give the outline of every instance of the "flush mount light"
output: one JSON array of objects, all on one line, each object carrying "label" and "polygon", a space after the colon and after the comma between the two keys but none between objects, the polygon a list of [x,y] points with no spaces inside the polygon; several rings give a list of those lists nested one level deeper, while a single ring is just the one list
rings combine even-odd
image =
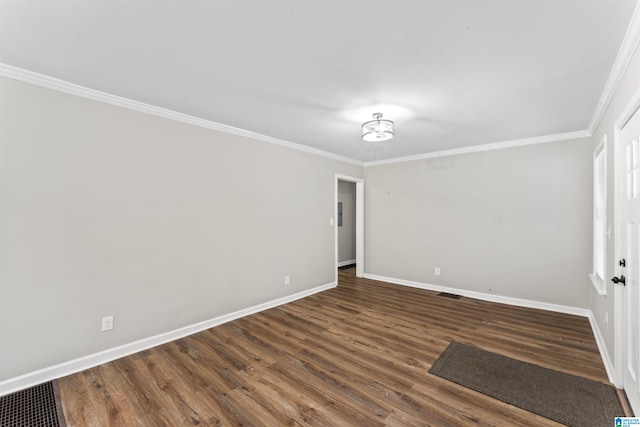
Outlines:
[{"label": "flush mount light", "polygon": [[368,121],[362,125],[362,138],[366,141],[372,142],[373,141],[385,141],[394,137],[394,124],[391,120],[382,120],[383,114],[381,113],[374,113],[373,116],[374,120]]}]

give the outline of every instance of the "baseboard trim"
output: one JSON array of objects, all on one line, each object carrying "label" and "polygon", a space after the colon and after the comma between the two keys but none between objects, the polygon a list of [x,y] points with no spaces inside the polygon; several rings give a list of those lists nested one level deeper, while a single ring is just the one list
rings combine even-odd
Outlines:
[{"label": "baseboard trim", "polygon": [[622,388],[622,384],[618,384],[615,377],[615,371],[614,366],[608,353],[604,340],[597,323],[594,315],[592,311],[590,311],[588,316],[595,340],[601,356],[609,381],[613,384],[618,388]]},{"label": "baseboard trim", "polygon": [[483,293],[461,289],[429,284],[401,279],[394,278],[370,274],[365,274],[364,277],[369,279],[433,291],[451,293],[482,300],[523,307],[532,308],[587,317],[592,312],[588,309],[536,301]]},{"label": "baseboard trim", "polygon": [[315,294],[336,287],[337,283],[333,282],[316,287],[241,310],[150,337],[65,362],[16,377],[5,380],[0,382],[0,396],[2,396],[46,382],[88,369],[110,361],[188,336],[201,331],[253,314]]},{"label": "baseboard trim", "polygon": [[435,285],[400,279],[370,274],[364,274],[365,278],[390,283],[422,289],[440,292],[446,292],[466,296],[471,298],[517,306],[544,310],[587,317],[590,323],[599,352],[609,380],[614,385],[619,388],[622,386],[615,381],[614,369],[614,365],[609,355],[603,338],[592,311],[587,309],[528,300],[483,293]]},{"label": "baseboard trim", "polygon": [[349,265],[356,264],[356,259],[351,259],[353,260],[341,261],[336,264],[338,265],[336,266],[341,267]]}]

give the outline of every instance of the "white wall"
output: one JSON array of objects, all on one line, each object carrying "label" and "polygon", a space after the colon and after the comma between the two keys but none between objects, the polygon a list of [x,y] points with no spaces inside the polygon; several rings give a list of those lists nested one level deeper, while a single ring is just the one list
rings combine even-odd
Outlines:
[{"label": "white wall", "polygon": [[[369,167],[365,169],[366,190],[365,195],[365,264],[367,274],[539,302],[583,308],[588,304],[587,285],[583,279],[591,265],[591,221],[592,179],[590,138],[579,139]],[[434,267],[441,268],[441,276],[434,276]]]},{"label": "white wall", "polygon": [[[0,334],[0,381],[325,284],[335,281],[334,231],[328,220],[334,216],[335,173],[362,177],[362,167],[116,107],[0,77]],[[111,332],[100,333],[101,317],[115,315],[115,327]],[[291,275],[291,286],[283,286],[284,275]]]},{"label": "white wall", "polygon": [[[620,117],[628,103],[640,97],[640,51],[636,50],[612,99],[593,135],[592,152],[606,135],[608,140],[607,161],[607,223],[613,230],[615,226],[614,212],[614,129],[616,122]],[[615,234],[612,230],[611,239],[606,242],[607,259],[606,264],[606,296],[600,296],[590,285],[590,308],[594,314],[598,329],[602,336],[612,363],[615,357],[614,344],[615,314],[614,303],[614,285],[609,279],[616,275],[615,243]],[[584,281],[590,281],[585,275]]]},{"label": "white wall", "polygon": [[356,260],[356,184],[352,182],[338,181],[338,202],[342,202],[343,212],[343,225],[338,228],[338,261],[341,262]]}]

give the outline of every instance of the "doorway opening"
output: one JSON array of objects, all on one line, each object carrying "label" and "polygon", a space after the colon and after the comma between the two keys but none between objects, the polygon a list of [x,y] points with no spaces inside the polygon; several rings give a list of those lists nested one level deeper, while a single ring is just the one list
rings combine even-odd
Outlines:
[{"label": "doorway opening", "polygon": [[338,246],[338,263],[337,265],[339,269],[354,268],[356,265],[356,183],[340,180],[338,180],[337,222]]},{"label": "doorway opening", "polygon": [[335,236],[336,284],[338,279],[338,268],[347,267],[352,268],[355,263],[356,277],[364,277],[364,179],[344,175],[336,174],[335,183]]}]

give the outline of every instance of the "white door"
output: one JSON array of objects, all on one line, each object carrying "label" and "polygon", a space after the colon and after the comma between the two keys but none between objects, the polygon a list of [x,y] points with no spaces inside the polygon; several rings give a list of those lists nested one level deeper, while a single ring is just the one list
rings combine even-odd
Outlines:
[{"label": "white door", "polygon": [[622,287],[625,332],[624,337],[625,349],[623,357],[624,369],[623,379],[625,391],[633,409],[636,414],[640,413],[640,293],[639,285],[640,254],[640,110],[630,120],[621,131],[622,154],[623,160],[622,166],[624,173],[621,177],[622,202],[621,206],[622,212],[622,259],[617,260],[619,272],[618,285]]}]

